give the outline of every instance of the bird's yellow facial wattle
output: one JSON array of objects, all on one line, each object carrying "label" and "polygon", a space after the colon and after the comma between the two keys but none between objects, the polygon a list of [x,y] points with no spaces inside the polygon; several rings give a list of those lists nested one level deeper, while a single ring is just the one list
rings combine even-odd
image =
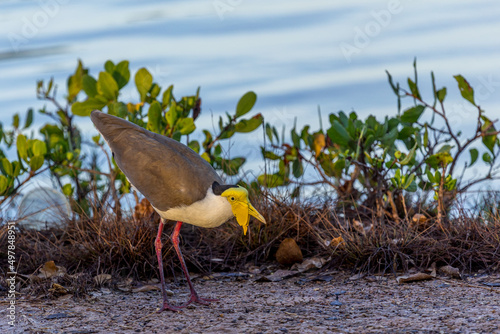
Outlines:
[{"label": "bird's yellow facial wattle", "polygon": [[246,235],[249,223],[249,216],[252,215],[257,219],[265,224],[266,222],[262,215],[252,206],[248,199],[248,193],[246,189],[241,187],[236,188],[230,188],[224,191],[221,195],[222,197],[226,197],[231,205],[233,213],[239,225],[243,227],[244,234]]}]

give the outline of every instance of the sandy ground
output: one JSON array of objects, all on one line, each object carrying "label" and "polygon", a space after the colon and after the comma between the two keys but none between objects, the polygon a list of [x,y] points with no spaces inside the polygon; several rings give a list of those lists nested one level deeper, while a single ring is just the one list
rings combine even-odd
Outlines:
[{"label": "sandy ground", "polygon": [[[354,280],[346,273],[316,273],[307,275],[303,274],[275,282],[260,282],[250,275],[233,275],[221,274],[193,280],[196,287],[201,296],[221,299],[209,306],[191,305],[180,313],[166,312],[159,314],[155,312],[160,306],[160,291],[128,293],[106,288],[94,292],[84,300],[75,300],[69,295],[50,300],[18,297],[16,326],[12,327],[7,325],[6,299],[0,301],[0,333],[218,333],[500,333],[500,275],[471,278],[466,282],[454,279],[437,279],[412,283],[398,284],[393,276],[377,277],[372,276]],[[179,304],[188,298],[187,287],[183,284],[170,284],[169,288],[174,292],[171,302]],[[488,287],[480,282],[490,282]]]}]

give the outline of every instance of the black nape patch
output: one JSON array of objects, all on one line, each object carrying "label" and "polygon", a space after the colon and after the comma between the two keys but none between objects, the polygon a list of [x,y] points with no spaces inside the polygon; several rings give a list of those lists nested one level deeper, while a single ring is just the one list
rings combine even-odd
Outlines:
[{"label": "black nape patch", "polygon": [[226,190],[232,188],[238,188],[238,186],[236,185],[220,185],[218,182],[214,181],[212,185],[212,189],[214,194],[219,196]]}]

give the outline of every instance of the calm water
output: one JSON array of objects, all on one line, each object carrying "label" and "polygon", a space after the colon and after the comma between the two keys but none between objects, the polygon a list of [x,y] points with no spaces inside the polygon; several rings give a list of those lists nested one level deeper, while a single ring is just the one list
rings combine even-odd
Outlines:
[{"label": "calm water", "polygon": [[[65,79],[74,69],[79,57],[95,76],[106,60],[130,60],[132,72],[146,65],[160,85],[174,84],[176,96],[191,94],[200,86],[204,105],[200,127],[212,127],[212,117],[233,110],[239,97],[249,89],[259,94],[255,111],[263,113],[267,120],[290,129],[296,116],[300,125],[308,123],[318,127],[317,106],[322,107],[323,123],[327,125],[327,114],[339,110],[355,110],[362,115],[374,114],[380,117],[397,112],[395,98],[387,83],[385,70],[389,70],[397,80],[404,81],[412,73],[412,59],[417,56],[422,86],[429,87],[429,71],[434,69],[439,86],[448,85],[450,113],[455,125],[466,129],[470,122],[470,107],[460,101],[452,75],[462,73],[478,91],[480,105],[494,118],[500,118],[500,4],[494,0],[477,2],[451,0],[443,1],[344,1],[320,0],[307,2],[295,0],[284,1],[198,0],[170,1],[4,1],[0,3],[0,121],[9,126],[12,113],[44,105],[35,98],[35,80],[53,78],[59,85],[60,97],[65,93]],[[243,147],[238,143],[234,149],[256,159],[259,155],[257,144]],[[81,119],[80,127],[94,131],[87,118]],[[128,98],[136,98],[135,92],[130,88],[123,93]],[[35,123],[40,126],[45,120],[38,116]]]}]

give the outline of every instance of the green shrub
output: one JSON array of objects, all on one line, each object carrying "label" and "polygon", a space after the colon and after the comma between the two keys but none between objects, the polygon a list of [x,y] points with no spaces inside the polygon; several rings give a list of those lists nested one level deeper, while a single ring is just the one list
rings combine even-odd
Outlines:
[{"label": "green shrub", "polygon": [[[223,156],[222,141],[232,137],[236,133],[245,133],[253,131],[264,122],[260,113],[250,118],[243,118],[252,109],[256,101],[256,94],[250,91],[242,96],[232,114],[226,113],[226,118],[219,117],[219,130],[216,134],[204,129],[205,141],[190,140],[189,135],[196,131],[196,121],[201,111],[201,99],[198,91],[193,95],[175,99],[172,85],[164,89],[159,84],[155,83],[151,74],[145,67],[135,72],[134,81],[139,97],[138,103],[123,100],[119,92],[129,83],[131,76],[128,61],[122,61],[116,64],[108,60],[104,65],[104,69],[94,78],[80,60],[75,71],[67,80],[67,93],[63,102],[56,99],[56,87],[52,79],[46,83],[39,81],[37,85],[37,98],[50,102],[50,109],[45,107],[38,111],[47,116],[53,121],[41,126],[40,135],[35,135],[31,127],[33,120],[33,109],[28,110],[24,126],[20,128],[20,115],[14,115],[12,130],[4,131],[0,123],[0,142],[8,149],[12,147],[17,150],[17,158],[10,161],[0,149],[1,166],[0,185],[0,204],[12,198],[19,192],[20,188],[34,177],[47,170],[66,195],[73,200],[74,210],[79,213],[88,213],[93,209],[100,210],[100,203],[113,202],[116,214],[121,214],[120,198],[131,190],[128,180],[105,150],[95,150],[104,145],[99,135],[92,138],[95,144],[87,143],[76,123],[78,117],[88,117],[93,109],[97,109],[128,120],[151,131],[182,141],[197,152],[215,168],[228,175],[236,175],[246,160],[243,156],[225,160]],[[98,164],[103,151],[106,156],[108,165],[106,170]],[[92,154],[85,154],[82,145],[90,145]]]},{"label": "green shrub", "polygon": [[[444,103],[447,91],[446,87],[437,90],[433,73],[431,73],[433,102],[424,101],[420,93],[415,61],[414,79],[408,78],[408,90],[395,83],[388,72],[389,84],[398,98],[398,114],[392,117],[387,116],[381,121],[371,115],[361,120],[355,111],[348,114],[341,112],[329,114],[329,127],[312,132],[308,124],[300,130],[294,126],[290,133],[290,141],[280,139],[277,129],[270,124],[265,125],[269,144],[261,148],[265,159],[277,162],[278,167],[274,173],[263,174],[258,177],[259,183],[268,187],[295,186],[294,195],[300,194],[300,187],[322,184],[329,186],[343,205],[356,208],[361,206],[373,210],[378,218],[388,215],[393,219],[407,215],[404,192],[433,191],[437,202],[437,217],[440,222],[458,193],[462,193],[477,183],[494,178],[493,167],[499,152],[498,132],[492,121],[474,100],[474,91],[467,81],[460,75],[455,76],[462,97],[476,109],[476,123],[475,132],[464,138],[463,133],[452,128]],[[457,176],[457,161],[463,154],[470,153],[470,160],[464,164],[461,176],[478,161],[479,151],[473,146],[481,141],[485,149],[482,157],[489,170],[474,180],[464,180]],[[312,167],[319,178],[307,182],[304,177],[305,166]],[[401,112],[401,103],[404,98],[411,100],[411,105]]]}]

